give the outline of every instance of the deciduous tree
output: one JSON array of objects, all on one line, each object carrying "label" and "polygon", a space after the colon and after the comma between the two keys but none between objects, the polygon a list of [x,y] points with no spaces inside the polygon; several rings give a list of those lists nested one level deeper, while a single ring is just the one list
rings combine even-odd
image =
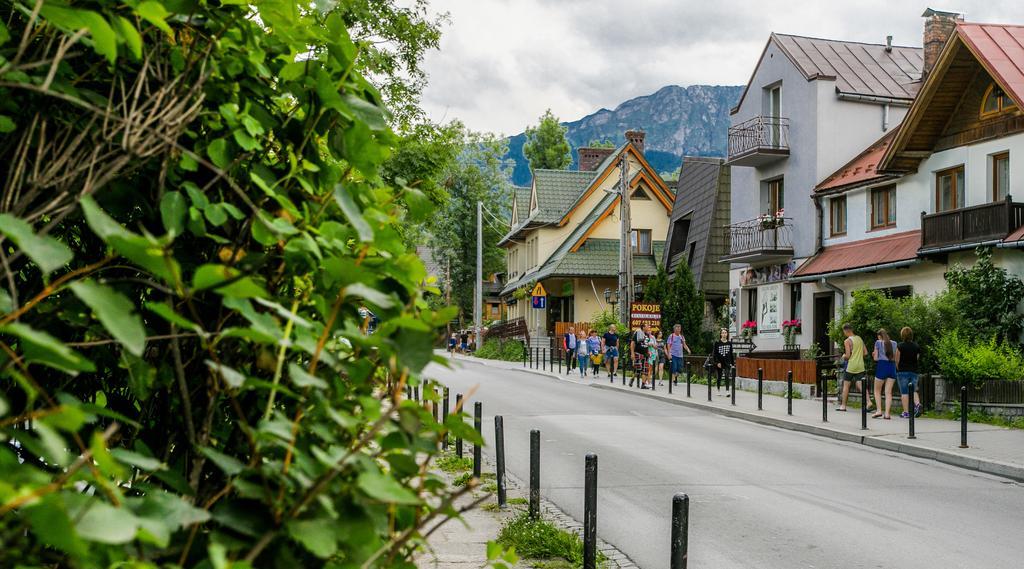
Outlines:
[{"label": "deciduous tree", "polygon": [[566,169],[572,162],[569,143],[566,137],[567,128],[562,126],[549,108],[540,118],[538,126],[526,128],[526,141],[523,147],[523,154],[529,161],[532,169]]}]

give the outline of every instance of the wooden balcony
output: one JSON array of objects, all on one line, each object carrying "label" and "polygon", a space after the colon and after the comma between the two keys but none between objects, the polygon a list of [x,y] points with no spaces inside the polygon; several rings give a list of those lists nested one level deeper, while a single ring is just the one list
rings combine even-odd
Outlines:
[{"label": "wooden balcony", "polygon": [[1005,200],[943,212],[930,214],[922,214],[921,225],[921,254],[935,253],[944,248],[959,246],[969,247],[990,241],[1001,240],[1024,224],[1024,204],[1015,202],[1008,196]]},{"label": "wooden balcony", "polygon": [[720,257],[719,262],[746,263],[754,265],[774,264],[789,261],[793,256],[792,233],[791,229],[792,219],[783,217],[776,222],[767,223],[759,218],[724,227],[727,254]]},{"label": "wooden balcony", "polygon": [[788,118],[764,116],[759,116],[729,128],[728,134],[728,165],[758,167],[780,160],[789,156],[790,152],[788,140],[789,128]]}]

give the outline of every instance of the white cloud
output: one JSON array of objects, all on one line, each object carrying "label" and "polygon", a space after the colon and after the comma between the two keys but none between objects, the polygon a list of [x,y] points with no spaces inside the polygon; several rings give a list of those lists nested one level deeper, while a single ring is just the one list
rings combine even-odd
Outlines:
[{"label": "white cloud", "polygon": [[[922,13],[930,2],[914,0],[717,0],[634,0],[628,4],[617,0],[433,0],[431,10],[450,12],[451,24],[445,28],[440,50],[429,54],[424,64],[431,78],[422,101],[428,113],[435,120],[458,118],[474,129],[512,134],[522,130],[550,107],[562,120],[574,120],[603,107],[611,108],[632,97],[648,94],[667,84],[745,84],[771,31],[821,37],[882,43],[890,33],[897,45],[921,45]],[[935,7],[966,11],[968,21],[1024,23],[1024,3],[1017,0],[959,0],[952,6]]]}]

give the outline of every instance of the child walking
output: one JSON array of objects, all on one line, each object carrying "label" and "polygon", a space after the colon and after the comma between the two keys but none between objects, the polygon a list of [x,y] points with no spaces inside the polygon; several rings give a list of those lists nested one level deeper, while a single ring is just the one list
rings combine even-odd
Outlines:
[{"label": "child walking", "polygon": [[577,336],[577,362],[579,366],[581,377],[585,377],[587,374],[587,369],[589,366],[589,345],[586,339],[585,333],[582,329]]}]

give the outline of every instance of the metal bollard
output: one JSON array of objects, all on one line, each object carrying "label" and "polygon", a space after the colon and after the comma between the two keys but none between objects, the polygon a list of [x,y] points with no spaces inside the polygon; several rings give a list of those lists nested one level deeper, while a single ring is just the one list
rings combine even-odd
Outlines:
[{"label": "metal bollard", "polygon": [[685,370],[686,368],[686,395],[688,398],[691,397],[691,376],[692,368],[690,363],[686,363]]},{"label": "metal bollard", "polygon": [[[456,453],[457,457],[463,458],[463,441],[461,437],[457,436],[455,441]],[[463,395],[460,393],[456,395],[456,411],[461,414],[462,411],[462,405]]]},{"label": "metal bollard", "polygon": [[550,349],[541,348],[541,356],[542,360],[541,362],[542,366],[541,369],[547,371],[547,368]]},{"label": "metal bollard", "polygon": [[671,548],[670,569],[686,569],[688,560],[688,521],[689,499],[686,493],[678,493],[673,496],[672,505]]},{"label": "metal bollard", "polygon": [[419,386],[418,385],[413,387],[413,399],[418,402],[421,402]]},{"label": "metal bollard", "polygon": [[[443,387],[443,397],[442,420],[443,423],[446,423],[448,418],[449,412],[449,400],[450,400],[448,387]],[[447,449],[448,445],[448,434],[446,431],[442,441],[442,449]]]},{"label": "metal bollard", "polygon": [[869,398],[868,383],[867,373],[861,383],[862,400],[861,411],[862,425],[861,430],[868,430],[867,421],[867,410]]},{"label": "metal bollard", "polygon": [[597,513],[597,477],[598,459],[597,454],[586,454],[585,461],[585,487],[583,540],[584,544],[583,559],[583,569],[596,569]]},{"label": "metal bollard", "polygon": [[731,395],[730,393],[731,401],[731,405],[734,406],[736,405],[736,369],[734,364],[730,364],[731,388]]},{"label": "metal bollard", "polygon": [[671,395],[673,392],[673,385],[675,378],[673,373],[671,373],[672,369],[670,366],[670,375],[668,385],[668,393]]},{"label": "metal bollard", "polygon": [[915,428],[915,420],[914,403],[915,387],[914,382],[910,381],[908,387],[908,408],[904,410],[908,412],[909,426],[909,430],[908,439],[916,439]]},{"label": "metal bollard", "polygon": [[657,363],[653,363],[655,364],[651,364],[651,388],[652,392],[656,390],[656,385],[658,378],[656,377]]},{"label": "metal bollard", "polygon": [[527,367],[527,362],[529,349],[530,348],[526,347],[523,352],[523,367]]},{"label": "metal bollard", "polygon": [[[482,443],[475,443],[473,450],[473,476],[479,479],[482,474]],[[474,402],[474,428],[481,440],[483,439],[482,426],[482,402]]]},{"label": "metal bollard", "polygon": [[705,373],[705,377],[707,384],[707,401],[710,402],[712,401],[712,381],[710,372],[711,368],[709,364],[705,364],[704,367]]},{"label": "metal bollard", "polygon": [[792,409],[793,405],[792,400],[793,392],[793,373],[790,369],[787,373],[787,414],[792,416]]},{"label": "metal bollard", "polygon": [[821,385],[822,407],[822,422],[828,422],[828,409],[827,388],[828,380],[826,375],[822,374],[821,377]]},{"label": "metal bollard", "polygon": [[562,373],[562,363],[565,357],[564,350],[560,349],[557,349],[558,357],[558,372],[560,376]]},{"label": "metal bollard", "polygon": [[507,496],[506,490],[505,473],[504,437],[503,428],[503,417],[497,414],[494,419],[495,423],[496,468],[497,499],[499,508],[505,508]]},{"label": "metal bollard", "polygon": [[533,519],[540,519],[540,431],[534,428],[530,433],[530,464],[529,481],[530,485],[529,496],[529,516]]},{"label": "metal bollard", "polygon": [[436,423],[438,421],[439,417],[438,403],[437,399],[438,399],[437,391],[436,387],[432,386],[431,389],[431,407],[433,419]]},{"label": "metal bollard", "polygon": [[406,399],[411,401],[412,397],[412,386],[408,384],[407,384],[405,389],[406,393]]},{"label": "metal bollard", "polygon": [[758,367],[757,374],[757,395],[758,411],[763,410],[763,369]]},{"label": "metal bollard", "polygon": [[965,385],[961,387],[961,441],[960,448],[969,448],[967,440],[968,416],[968,401],[967,386]]}]

